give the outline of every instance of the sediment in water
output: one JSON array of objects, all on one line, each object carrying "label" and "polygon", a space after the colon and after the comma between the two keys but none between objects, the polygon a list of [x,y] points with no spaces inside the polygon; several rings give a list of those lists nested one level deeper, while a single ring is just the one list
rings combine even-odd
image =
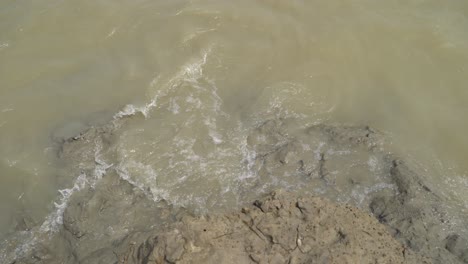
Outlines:
[{"label": "sediment in water", "polygon": [[[64,142],[59,156],[71,166],[89,176],[87,186],[72,195],[63,212],[63,223],[51,237],[38,242],[26,256],[18,256],[13,263],[171,263],[179,262],[254,263],[285,263],[295,260],[299,263],[322,260],[332,263],[354,262],[371,263],[377,259],[387,263],[420,263],[427,258],[434,263],[468,263],[467,218],[440,195],[435,188],[403,161],[387,150],[382,143],[384,135],[368,127],[319,124],[307,127],[295,126],[291,120],[272,119],[255,126],[248,138],[249,145],[256,153],[252,169],[256,175],[238,192],[248,201],[260,200],[238,212],[229,212],[222,215],[194,216],[188,211],[152,196],[149,190],[137,187],[119,176],[111,166],[95,158],[96,148],[104,149],[111,143],[115,126],[93,128]],[[270,190],[263,186],[279,177],[285,177],[298,188],[288,188],[293,194],[265,196]],[[324,196],[333,202],[310,197],[310,194]],[[366,212],[374,216],[376,220],[367,217]],[[337,205],[346,202],[351,206]],[[356,205],[359,209],[349,209]]]}]

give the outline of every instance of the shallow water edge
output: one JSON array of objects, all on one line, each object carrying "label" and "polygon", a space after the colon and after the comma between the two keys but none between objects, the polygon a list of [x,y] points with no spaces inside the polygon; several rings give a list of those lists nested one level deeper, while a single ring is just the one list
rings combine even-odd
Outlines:
[{"label": "shallow water edge", "polygon": [[[62,202],[51,220],[38,227],[29,227],[29,245],[24,244],[24,237],[16,242],[12,239],[7,247],[10,253],[2,256],[10,263],[98,263],[105,261],[117,262],[124,255],[114,254],[116,248],[126,253],[136,240],[143,242],[150,233],[161,232],[183,220],[184,216],[222,213],[248,204],[279,188],[284,188],[298,195],[311,195],[325,197],[335,202],[353,205],[374,216],[381,224],[386,225],[391,235],[402,244],[418,254],[429,258],[434,263],[464,263],[468,252],[462,249],[467,242],[466,215],[454,204],[440,195],[438,190],[400,159],[385,148],[384,137],[381,133],[366,126],[350,126],[331,124],[318,124],[306,127],[296,126],[295,120],[281,119],[271,119],[255,125],[248,136],[249,147],[254,154],[251,170],[253,176],[242,183],[235,191],[218,193],[214,190],[211,195],[220,195],[217,199],[225,202],[204,211],[197,211],[188,200],[185,206],[166,199],[148,188],[141,187],[119,173],[118,167],[98,159],[93,155],[96,145],[100,146],[101,155],[112,149],[112,139],[123,125],[112,122],[108,125],[90,129],[65,141],[60,150],[59,156],[72,167],[79,168],[81,174],[77,179],[73,188],[66,191]],[[131,263],[145,263],[142,259],[136,258]],[[197,190],[197,184],[205,184],[201,182],[190,182]],[[185,193],[186,197],[194,197],[192,193]]]}]

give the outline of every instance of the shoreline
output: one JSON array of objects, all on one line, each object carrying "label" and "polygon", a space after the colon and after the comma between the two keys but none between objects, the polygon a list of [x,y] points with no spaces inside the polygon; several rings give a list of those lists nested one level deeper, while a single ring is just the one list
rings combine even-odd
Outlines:
[{"label": "shoreline", "polygon": [[[370,220],[363,215],[375,216],[372,225],[387,229],[386,239],[382,241],[370,231],[371,243],[396,243],[409,252],[414,252],[415,264],[426,258],[433,263],[468,263],[468,242],[465,227],[467,218],[452,211],[441,196],[403,161],[386,151],[382,144],[383,135],[367,126],[350,126],[321,124],[305,128],[292,136],[286,132],[291,129],[287,120],[272,120],[266,121],[253,129],[248,139],[256,154],[254,169],[258,172],[254,184],[246,185],[241,194],[246,196],[244,204],[256,201],[247,211],[256,210],[265,213],[259,198],[267,197],[265,201],[275,201],[283,205],[301,197],[308,197],[313,205],[317,198],[309,198],[315,196],[321,196],[328,201],[324,207],[343,208],[343,204],[359,207],[360,219],[353,223],[353,212],[344,213],[340,223],[352,230],[358,225]],[[10,263],[117,263],[124,257],[128,263],[174,263],[168,259],[163,262],[158,262],[158,257],[168,258],[178,253],[161,248],[160,244],[147,240],[149,235],[171,240],[173,247],[187,249],[187,239],[182,243],[168,232],[186,224],[187,219],[194,223],[227,225],[222,222],[213,224],[211,219],[228,219],[236,216],[241,223],[241,216],[245,211],[230,210],[222,214],[209,214],[195,217],[193,211],[174,205],[163,199],[155,200],[150,191],[133,184],[127,179],[123,179],[113,167],[99,160],[93,155],[96,143],[104,149],[113,143],[115,125],[107,125],[91,129],[64,141],[58,156],[73,169],[82,171],[86,184],[70,196],[61,215],[63,221],[57,232],[38,240],[32,251],[23,256],[17,256]],[[294,180],[307,186],[301,190],[286,190],[290,193],[286,200],[277,199],[266,192],[258,192],[259,183],[270,181],[273,176],[293,171]],[[373,251],[360,243],[362,237],[356,235],[356,244],[361,253],[357,254],[355,247],[341,248],[335,254],[343,254],[351,258],[388,259],[388,263],[406,261],[397,250],[383,251]],[[347,166],[370,157],[377,163],[368,171],[351,171],[342,175],[333,174],[334,168]],[[359,197],[344,203],[340,198],[352,195],[357,190],[370,190],[363,198]],[[277,228],[288,228],[288,223],[296,221],[297,216],[289,213],[279,219],[283,222]],[[273,262],[268,257],[257,259],[244,250],[241,255],[254,262]],[[327,249],[310,255],[301,252],[298,259],[321,258]],[[317,145],[320,152],[308,151],[301,147],[304,143]],[[328,188],[322,196],[311,192],[320,185]],[[333,155],[337,150],[345,148],[351,150],[345,156]],[[148,256],[142,256],[142,251],[156,256],[153,262],[148,262]],[[228,250],[221,245],[218,253],[230,256]],[[275,250],[271,247],[262,249],[271,256]],[[191,229],[189,224],[185,228],[189,235],[197,231]],[[287,260],[291,251],[281,253]],[[226,240],[224,247],[235,242]],[[202,250],[213,250],[213,244]],[[326,216],[334,220],[332,213]],[[332,254],[333,259],[342,259]]]}]

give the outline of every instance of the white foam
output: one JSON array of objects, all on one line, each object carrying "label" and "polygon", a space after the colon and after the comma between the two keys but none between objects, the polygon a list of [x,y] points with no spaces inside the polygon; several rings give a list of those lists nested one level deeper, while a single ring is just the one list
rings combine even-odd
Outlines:
[{"label": "white foam", "polygon": [[[14,238],[3,241],[0,245],[0,261],[4,261],[1,263],[13,263],[18,257],[22,257],[29,252],[34,245],[38,242],[38,240],[34,233],[29,231],[23,231],[19,232],[19,236]],[[14,249],[12,250],[12,246]]]},{"label": "white foam", "polygon": [[[120,178],[126,181],[137,188],[141,190],[145,195],[151,199],[156,202],[162,199],[169,200],[169,193],[165,190],[160,189],[155,186],[158,178],[158,173],[149,165],[144,164],[133,160],[126,160],[128,161],[123,161],[116,167],[116,171]],[[131,172],[129,172],[129,169],[136,170],[138,173],[138,177],[133,177]]]},{"label": "white foam", "polygon": [[6,253],[2,250],[2,259],[11,258],[15,259],[28,253],[37,243],[42,242],[45,238],[40,235],[49,235],[56,232],[63,223],[63,215],[71,197],[74,193],[84,189],[88,185],[93,186],[102,176],[111,165],[106,164],[100,157],[101,146],[97,143],[95,153],[95,159],[96,165],[94,171],[94,177],[89,179],[85,173],[81,173],[74,181],[72,187],[59,190],[58,189],[59,195],[58,201],[54,202],[54,210],[46,216],[44,221],[38,229],[34,229],[30,231],[21,232],[18,234],[26,235],[28,238],[20,238],[22,242],[17,244],[20,246],[14,246],[13,256]]},{"label": "white foam", "polygon": [[12,167],[16,165],[20,160],[14,160],[6,159],[7,165],[10,167]]},{"label": "white foam", "polygon": [[170,111],[174,114],[178,114],[180,111],[180,106],[177,104],[176,99],[172,98],[171,97],[168,109]]},{"label": "white foam", "polygon": [[[166,95],[173,89],[179,87],[182,83],[187,82],[194,84],[198,83],[198,80],[203,77],[203,68],[207,61],[208,56],[211,52],[211,47],[206,50],[202,51],[202,56],[197,60],[193,62],[187,63],[183,66],[182,66],[180,71],[175,74],[165,85],[161,85],[157,90],[152,98],[149,102],[142,106],[136,106],[132,104],[128,104],[121,110],[114,115],[114,120],[118,120],[122,118],[135,115],[141,113],[146,118],[154,107],[158,106],[157,102],[160,97]],[[152,88],[157,87],[161,79],[159,75],[151,81],[149,86]]]},{"label": "white foam", "polygon": [[214,82],[215,81],[209,80],[208,81],[211,86],[211,97],[213,100],[213,109],[215,113],[218,113],[223,115],[228,116],[227,114],[221,111],[221,106],[223,102],[222,98],[218,95],[217,91],[218,89]]},{"label": "white foam", "polygon": [[303,143],[302,145],[301,143],[301,146],[304,152],[305,151],[311,151],[311,149],[312,149],[310,145],[308,144]]},{"label": "white foam", "polygon": [[370,158],[369,156],[369,159],[367,163],[371,172],[374,172],[378,170],[378,161],[376,157],[375,156],[371,156]]},{"label": "white foam", "polygon": [[200,109],[202,107],[202,103],[200,99],[199,98],[195,98],[192,93],[186,98],[186,102],[191,104],[194,105],[195,108]]},{"label": "white foam", "polygon": [[223,143],[222,136],[214,130],[209,130],[209,135],[212,139],[215,144],[217,145]]},{"label": "white foam", "polygon": [[107,171],[107,170],[113,166],[113,164],[107,164],[102,158],[100,153],[102,149],[102,145],[98,143],[96,143],[95,148],[95,161],[96,165],[94,168],[94,179],[91,183],[91,187],[94,188],[96,183],[98,182]]},{"label": "white foam", "polygon": [[1,112],[4,113],[9,112],[15,110],[12,108],[4,108],[4,110],[3,108]]},{"label": "white foam", "polygon": [[155,187],[154,184],[150,184],[133,179],[127,168],[129,164],[134,167],[138,167],[142,168],[148,172],[143,175],[139,175],[141,179],[150,179],[155,182],[157,175],[150,166],[142,164],[137,162],[132,161],[127,164],[120,163],[116,170],[119,177],[140,190],[148,197],[155,202],[160,201],[163,199],[169,201],[170,196],[168,191]]},{"label": "white foam", "polygon": [[5,42],[4,43],[0,43],[0,50],[2,50],[9,47],[11,45],[9,43]]},{"label": "white foam", "polygon": [[86,186],[87,180],[85,173],[79,175],[76,179],[72,188],[65,189],[59,190],[61,197],[59,201],[54,203],[55,207],[55,211],[48,215],[43,223],[40,228],[40,232],[47,233],[56,231],[59,226],[63,224],[63,213],[66,208],[70,198],[73,193],[82,190]]},{"label": "white foam", "polygon": [[186,78],[182,78],[184,79],[191,82],[197,82],[203,75],[203,66],[206,64],[208,55],[211,51],[211,47],[210,49],[203,51],[202,59],[200,60],[194,61],[196,62],[185,64],[183,68],[182,75]]},{"label": "white foam", "polygon": [[113,36],[117,31],[117,27],[116,27],[112,28],[112,30],[107,34],[106,38],[109,38]]},{"label": "white foam", "polygon": [[120,111],[114,115],[114,119],[120,119],[124,117],[133,116],[139,113],[143,114],[146,117],[149,110],[147,105],[140,107],[135,106],[131,104],[128,104]]},{"label": "white foam", "polygon": [[194,31],[195,32],[189,34],[185,36],[182,42],[184,45],[201,35],[212,31],[214,31],[218,28],[213,28],[209,29],[198,29]]},{"label": "white foam", "polygon": [[216,119],[214,118],[205,118],[204,120],[204,124],[208,127],[209,131],[208,133],[212,140],[216,145],[219,144],[223,143],[223,140],[221,134],[217,132]]},{"label": "white foam", "polygon": [[116,168],[116,171],[120,178],[126,181],[132,185],[145,192],[146,192],[144,184],[139,183],[135,181],[131,178],[130,174],[125,166],[124,166],[121,165]]},{"label": "white foam", "polygon": [[242,142],[239,147],[239,149],[242,155],[242,164],[245,164],[245,171],[239,176],[239,180],[243,180],[255,177],[256,176],[255,165],[257,154],[254,150],[249,149],[246,137]]}]

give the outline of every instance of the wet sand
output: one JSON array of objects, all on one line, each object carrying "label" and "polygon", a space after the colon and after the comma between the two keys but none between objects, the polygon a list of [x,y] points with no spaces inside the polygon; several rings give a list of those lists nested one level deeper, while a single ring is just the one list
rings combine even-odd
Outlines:
[{"label": "wet sand", "polygon": [[[400,159],[387,151],[382,143],[385,136],[369,127],[320,124],[307,127],[300,133],[288,133],[291,120],[272,119],[259,124],[252,132],[250,140],[257,150],[256,161],[257,177],[252,184],[243,186],[240,195],[245,195],[243,208],[202,214],[169,203],[163,199],[156,201],[149,190],[139,188],[127,180],[121,178],[111,166],[104,167],[92,156],[96,142],[101,142],[104,149],[111,143],[116,126],[112,124],[90,129],[65,141],[58,154],[66,162],[77,165],[82,171],[81,181],[75,184],[76,188],[64,205],[60,221],[56,222],[56,232],[39,233],[30,249],[12,257],[11,263],[201,263],[278,263],[307,263],[311,261],[323,261],[327,263],[372,263],[376,261],[386,263],[468,263],[468,253],[466,229],[468,217],[438,194],[436,186],[432,186]],[[333,167],[354,164],[365,155],[371,155],[381,173],[357,171],[341,175],[333,175]],[[281,175],[287,171],[299,183],[286,194],[281,191],[268,195],[273,190],[257,189],[273,179],[271,174]],[[391,188],[374,189],[366,194],[366,198],[344,201],[336,194],[379,184],[389,184]],[[351,152],[345,156],[334,156],[330,150],[345,147]],[[315,155],[301,147],[306,142],[315,150],[318,143],[322,152]],[[98,180],[94,173],[99,166],[103,169]],[[313,192],[321,183],[323,188],[318,192]],[[255,139],[262,139],[254,144]]]}]

